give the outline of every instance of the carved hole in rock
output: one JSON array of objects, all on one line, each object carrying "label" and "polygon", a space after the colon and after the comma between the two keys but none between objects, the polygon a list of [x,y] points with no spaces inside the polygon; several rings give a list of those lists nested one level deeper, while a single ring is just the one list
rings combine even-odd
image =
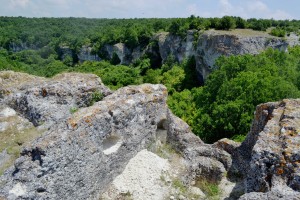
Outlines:
[{"label": "carved hole in rock", "polygon": [[41,187],[37,189],[37,192],[40,193],[46,192],[46,189],[45,188],[41,188]]},{"label": "carved hole in rock", "polygon": [[103,141],[102,146],[103,144],[103,150],[104,148],[103,152],[106,156],[107,155],[117,152],[120,147],[121,147],[122,143],[122,141],[120,137],[113,135],[114,136],[110,136]]},{"label": "carved hole in rock", "polygon": [[166,143],[167,137],[166,123],[167,121],[166,119],[162,119],[157,125],[156,135],[156,139],[160,141],[162,143]]}]

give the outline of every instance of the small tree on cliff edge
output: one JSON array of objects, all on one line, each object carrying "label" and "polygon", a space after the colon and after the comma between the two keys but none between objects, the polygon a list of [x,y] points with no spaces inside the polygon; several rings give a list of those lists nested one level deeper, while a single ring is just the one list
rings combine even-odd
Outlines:
[{"label": "small tree on cliff edge", "polygon": [[234,29],[236,27],[236,23],[234,18],[229,16],[225,16],[223,17],[222,17],[219,23],[217,28],[221,30],[227,30]]}]

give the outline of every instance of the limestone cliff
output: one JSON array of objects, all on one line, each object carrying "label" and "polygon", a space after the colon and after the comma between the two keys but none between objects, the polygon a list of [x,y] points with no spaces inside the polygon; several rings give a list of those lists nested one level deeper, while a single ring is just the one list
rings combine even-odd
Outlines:
[{"label": "limestone cliff", "polygon": [[232,31],[220,31],[210,30],[205,32],[198,38],[198,42],[196,50],[197,71],[203,78],[204,81],[210,72],[216,68],[215,62],[217,58],[223,55],[227,56],[231,55],[252,54],[257,54],[264,50],[268,48],[278,49],[282,51],[287,51],[288,43],[283,39],[274,37],[269,35],[265,33],[248,30],[239,30],[237,29]]},{"label": "limestone cliff", "polygon": [[[231,55],[252,54],[257,54],[268,48],[278,49],[282,51],[287,51],[288,46],[300,45],[298,36],[292,34],[285,39],[272,36],[264,32],[260,32],[246,29],[237,29],[230,31],[210,30],[201,32],[197,32],[192,30],[188,31],[185,37],[183,37],[172,35],[166,32],[162,32],[154,35],[149,45],[144,49],[138,47],[133,50],[128,49],[125,45],[121,43],[113,45],[106,45],[103,50],[109,55],[108,58],[112,58],[113,53],[116,53],[120,60],[120,64],[128,64],[145,55],[154,55],[163,63],[171,54],[175,59],[176,61],[181,62],[186,58],[194,56],[196,60],[196,62],[199,81],[203,82],[207,77],[216,67],[215,62],[217,58],[223,55],[227,56]],[[151,45],[155,44],[156,42],[158,49],[153,49]]]},{"label": "limestone cliff", "polygon": [[[42,134],[28,135],[29,141],[18,145],[22,147],[21,153],[10,168],[8,168],[0,178],[0,198],[11,199],[124,199],[202,199],[211,198],[203,186],[212,183],[219,186],[221,192],[212,198],[227,199],[300,199],[299,161],[299,126],[300,100],[286,100],[282,102],[265,104],[258,106],[252,128],[245,141],[241,144],[224,139],[212,145],[203,143],[201,139],[194,135],[187,124],[171,113],[166,104],[167,90],[163,85],[144,84],[139,86],[130,86],[122,88],[112,93],[104,86],[99,78],[93,75],[72,73],[59,75],[51,79],[46,79],[15,72],[0,72],[1,103],[4,108],[0,107],[0,134],[7,134],[8,124],[19,114],[19,124],[27,124],[27,128],[39,130]],[[10,159],[6,147],[0,154],[0,168]],[[95,91],[103,94],[104,98],[92,105],[89,100]],[[17,135],[28,134],[26,127],[14,130]],[[76,110],[72,110],[76,106]]]},{"label": "limestone cliff", "polygon": [[[237,29],[230,31],[212,30],[202,31],[198,32],[194,30],[189,30],[184,37],[173,35],[167,32],[155,33],[149,43],[143,46],[139,45],[133,48],[130,48],[123,43],[109,44],[104,44],[98,52],[92,50],[94,44],[84,45],[76,51],[68,46],[66,45],[62,45],[58,48],[57,52],[61,60],[64,60],[68,57],[72,57],[74,62],[95,61],[99,61],[104,59],[110,60],[116,55],[120,61],[118,64],[128,65],[139,59],[145,57],[149,57],[154,60],[152,63],[159,65],[163,64],[170,55],[174,57],[176,61],[181,62],[186,58],[194,56],[196,61],[199,82],[203,82],[207,77],[216,67],[215,62],[217,58],[223,55],[227,56],[231,55],[250,54],[257,54],[266,49],[271,48],[287,51],[287,46],[292,46],[299,45],[299,38],[296,34],[292,33],[284,39],[272,36],[265,32],[254,31],[247,29]],[[16,44],[12,42],[9,46],[9,50],[16,52],[29,49],[38,50],[39,48],[35,46],[29,46],[25,43]]]}]

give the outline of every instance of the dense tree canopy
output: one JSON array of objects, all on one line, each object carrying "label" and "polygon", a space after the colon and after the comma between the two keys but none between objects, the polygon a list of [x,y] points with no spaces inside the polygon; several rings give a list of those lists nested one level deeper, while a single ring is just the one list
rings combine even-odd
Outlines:
[{"label": "dense tree canopy", "polygon": [[224,57],[219,58],[216,64],[221,68],[210,74],[204,86],[199,88],[193,88],[190,92],[186,90],[173,94],[169,101],[169,105],[176,114],[186,120],[192,127],[194,132],[198,134],[204,141],[212,142],[224,137],[233,137],[240,134],[245,135],[249,130],[250,124],[253,118],[253,113],[257,105],[264,102],[277,101],[284,98],[300,98],[299,84],[300,76],[300,47],[295,47],[290,49],[288,53],[270,49],[259,55],[248,55]]}]

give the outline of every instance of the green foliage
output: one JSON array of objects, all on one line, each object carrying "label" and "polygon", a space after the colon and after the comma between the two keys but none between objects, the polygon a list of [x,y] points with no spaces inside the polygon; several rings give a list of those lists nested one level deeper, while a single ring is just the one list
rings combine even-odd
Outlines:
[{"label": "green foliage", "polygon": [[247,28],[247,24],[246,20],[242,19],[241,17],[237,17],[236,20],[236,28],[243,29]]},{"label": "green foliage", "polygon": [[104,96],[101,92],[95,91],[97,92],[92,93],[92,95],[89,105],[90,106],[99,101],[101,101],[104,97]]},{"label": "green foliage", "polygon": [[205,180],[200,180],[202,181],[197,181],[196,185],[205,193],[208,199],[219,199],[219,196],[221,192],[218,186],[218,184],[210,182]]},{"label": "green foliage", "polygon": [[272,29],[270,33],[271,35],[279,37],[285,37],[286,33],[286,31],[284,29],[280,28],[277,27],[277,28]]},{"label": "green foliage", "polygon": [[[264,102],[275,101],[285,98],[293,98],[300,97],[299,87],[297,88],[298,81],[297,80],[300,74],[298,70],[298,65],[300,58],[298,57],[300,48],[298,46],[289,53],[285,53],[270,49],[260,55],[254,56],[250,55],[222,57],[216,62],[220,69],[212,73],[209,77],[205,86],[194,95],[195,101],[198,108],[198,116],[192,121],[198,121],[197,125],[192,126],[194,131],[205,141],[212,142],[218,139],[226,137],[232,137],[240,134],[244,135],[248,132],[252,118],[256,105]],[[194,118],[193,114],[190,118]]]},{"label": "green foliage", "polygon": [[222,17],[218,24],[216,28],[222,30],[227,30],[234,29],[236,27],[236,23],[233,17],[227,16],[223,16],[225,17]]},{"label": "green foliage", "polygon": [[147,83],[158,84],[162,82],[162,78],[164,78],[160,75],[162,74],[162,70],[160,69],[151,69],[147,70],[147,71],[144,77],[143,78],[145,83]]},{"label": "green foliage", "polygon": [[280,100],[284,98],[295,98],[300,97],[299,85],[300,73],[299,69],[300,57],[300,47],[289,48],[288,53],[270,49],[259,55],[248,55],[224,57],[220,57],[217,61],[217,65],[220,69],[210,74],[203,87],[195,87],[189,90],[181,84],[177,83],[177,87],[172,86],[172,92],[168,99],[168,104],[173,113],[180,117],[192,127],[193,132],[200,136],[200,138],[207,142],[213,142],[223,137],[232,138],[237,141],[242,141],[249,130],[253,115],[256,106],[261,103]]},{"label": "green foliage", "polygon": [[236,135],[231,138],[231,139],[236,142],[243,142],[245,140],[246,136],[247,135]]},{"label": "green foliage", "polygon": [[182,182],[179,178],[175,178],[172,183],[172,186],[177,189],[182,193],[183,193],[183,194],[187,192],[187,188]]},{"label": "green foliage", "polygon": [[120,64],[121,60],[120,61],[119,57],[115,51],[112,56],[112,58],[110,62],[112,65],[116,65]]},{"label": "green foliage", "polygon": [[141,84],[142,82],[142,78],[140,74],[140,70],[137,68],[130,67],[121,65],[116,66],[109,63],[105,61],[100,61],[102,62],[85,62],[81,65],[76,67],[74,67],[73,71],[81,72],[86,73],[93,73],[99,76],[102,80],[104,84],[108,86],[112,89],[117,89],[124,86],[129,85],[134,85]]},{"label": "green foliage", "polygon": [[187,31],[189,28],[189,23],[185,20],[187,19],[174,19],[171,24],[168,30],[171,34],[176,35],[183,37],[185,36]]},{"label": "green foliage", "polygon": [[70,109],[70,113],[73,114],[78,111],[78,108],[77,107],[73,107],[71,108]]}]

